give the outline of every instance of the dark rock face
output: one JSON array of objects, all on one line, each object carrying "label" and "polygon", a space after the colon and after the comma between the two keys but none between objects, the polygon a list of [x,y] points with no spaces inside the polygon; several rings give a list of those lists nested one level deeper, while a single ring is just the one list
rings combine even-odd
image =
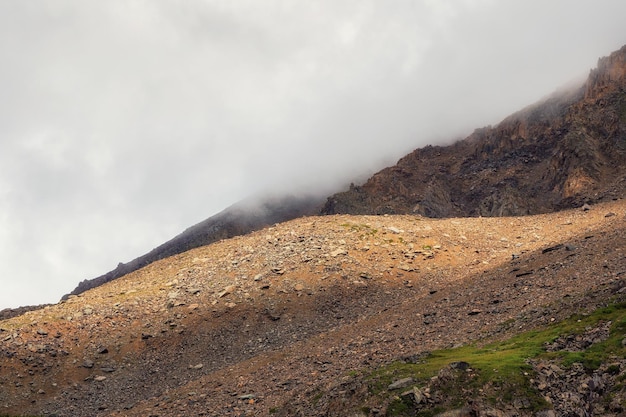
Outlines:
[{"label": "dark rock face", "polygon": [[51,304],[43,304],[45,305],[24,306],[16,308],[7,308],[0,311],[0,321],[8,319],[19,316],[29,311],[37,310],[45,307]]},{"label": "dark rock face", "polygon": [[625,196],[626,184],[626,47],[600,60],[584,85],[572,91],[558,92],[546,99],[506,118],[497,126],[478,129],[467,138],[449,146],[429,146],[416,150],[403,158],[394,166],[380,171],[361,186],[351,186],[349,190],[331,196],[322,210],[323,214],[399,214],[414,213],[430,217],[469,216],[499,216],[537,214]]}]

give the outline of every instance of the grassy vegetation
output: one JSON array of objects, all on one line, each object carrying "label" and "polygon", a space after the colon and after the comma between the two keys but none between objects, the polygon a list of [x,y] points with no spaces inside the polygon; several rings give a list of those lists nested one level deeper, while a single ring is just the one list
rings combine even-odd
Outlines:
[{"label": "grassy vegetation", "polygon": [[621,344],[626,334],[626,303],[620,303],[603,308],[596,311],[591,315],[587,317],[576,317],[577,321],[573,324],[569,324],[570,320],[554,327],[561,329],[562,334],[579,334],[583,332],[585,327],[596,324],[600,321],[610,321],[611,323],[609,338],[604,342],[595,344],[583,351],[577,352],[561,351],[543,354],[542,357],[553,359],[560,359],[565,367],[570,366],[574,363],[580,363],[587,369],[592,370],[596,369],[611,356],[626,357],[626,348]]},{"label": "grassy vegetation", "polygon": [[[555,360],[565,367],[580,362],[587,370],[594,370],[614,357],[626,358],[626,349],[622,344],[626,331],[626,302],[599,309],[589,315],[576,315],[562,322],[553,324],[544,329],[526,332],[504,341],[482,345],[472,345],[432,352],[416,363],[395,362],[375,371],[368,376],[368,385],[371,393],[383,399],[388,403],[388,415],[436,415],[434,408],[425,408],[418,411],[411,402],[397,396],[400,392],[388,392],[387,387],[394,381],[409,377],[414,379],[413,385],[419,387],[429,386],[437,390],[440,397],[447,399],[444,408],[457,408],[463,406],[465,399],[480,397],[495,406],[501,403],[508,403],[517,398],[525,398],[528,410],[538,410],[549,408],[543,397],[530,383],[533,373],[532,367],[527,363],[529,359]],[[584,351],[576,352],[565,351],[547,352],[543,346],[562,336],[583,334],[585,330],[610,321],[610,337],[602,342],[596,343]],[[471,368],[467,370],[451,370],[447,377],[433,385],[431,378],[436,376],[452,362],[468,362]]]},{"label": "grassy vegetation", "polygon": [[378,233],[378,230],[368,225],[364,224],[346,223],[339,225],[353,231],[362,233],[361,238],[363,238],[367,236],[373,236]]},{"label": "grassy vegetation", "polygon": [[318,391],[313,397],[311,401],[314,406],[319,402],[324,395],[324,392],[322,391]]}]

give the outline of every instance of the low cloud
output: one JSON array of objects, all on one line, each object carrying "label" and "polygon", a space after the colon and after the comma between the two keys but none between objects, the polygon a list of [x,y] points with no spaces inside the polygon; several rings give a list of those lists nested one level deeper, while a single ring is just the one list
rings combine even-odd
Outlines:
[{"label": "low cloud", "polygon": [[510,3],[490,1],[401,1],[390,4],[371,1],[293,2],[141,1],[64,1],[52,2],[4,2],[0,4],[0,90],[0,227],[0,308],[56,301],[83,279],[92,278],[146,252],[194,224],[249,196],[263,191],[332,190],[363,179],[417,147],[454,140],[485,124],[491,124],[594,68],[597,58],[622,46],[625,5],[622,1],[584,2],[559,1]]}]

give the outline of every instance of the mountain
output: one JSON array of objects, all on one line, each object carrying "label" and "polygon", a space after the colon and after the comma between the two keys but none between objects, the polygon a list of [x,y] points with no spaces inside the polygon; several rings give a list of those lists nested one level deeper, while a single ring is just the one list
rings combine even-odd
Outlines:
[{"label": "mountain", "polygon": [[64,296],[64,301],[71,295],[77,295],[125,275],[161,259],[171,256],[224,239],[248,233],[270,225],[303,216],[316,214],[324,202],[322,198],[306,194],[298,196],[288,194],[277,196],[265,196],[246,199],[195,225],[149,252],[127,263],[120,263],[115,269],[95,278],[83,281],[70,293]]},{"label": "mountain", "polygon": [[582,86],[557,91],[545,99],[510,116],[494,127],[481,128],[465,139],[449,146],[429,146],[415,150],[396,164],[377,173],[362,186],[351,185],[350,189],[327,198],[326,204],[320,197],[287,195],[252,199],[238,203],[194,226],[146,254],[126,263],[120,263],[116,269],[96,278],[82,281],[69,295],[75,295],[134,271],[157,260],[223,239],[248,233],[269,225],[312,214],[418,214],[429,217],[496,216],[521,215],[543,213],[626,196],[626,46],[601,60]]},{"label": "mountain", "polygon": [[420,148],[360,185],[326,199],[288,197],[237,205],[193,227],[153,251],[152,259],[143,257],[95,287],[66,297],[62,302],[0,320],[0,415],[89,416],[438,416],[617,416],[626,413],[626,210],[625,190],[626,116],[626,47],[602,59],[581,88],[558,93],[450,146]]},{"label": "mountain", "polygon": [[[415,408],[398,415],[396,397],[413,386],[387,387],[407,377],[406,372],[443,348],[467,349],[499,339],[509,348],[498,350],[497,360],[509,364],[508,354],[521,363],[510,372],[524,378],[521,391],[495,382],[481,384],[469,400],[431,404],[434,411],[486,404],[499,412],[456,415],[536,416],[527,404],[550,411],[550,403],[539,400],[548,395],[556,408],[564,400],[576,411],[575,397],[602,408],[596,415],[618,415],[610,410],[626,405],[624,345],[626,319],[589,323],[596,309],[626,300],[626,199],[590,207],[536,216],[484,218],[430,219],[410,215],[305,217],[195,249],[160,261],[58,304],[0,322],[0,414],[59,416],[219,416],[230,415],[333,416],[416,415]],[[610,334],[614,353],[606,367],[572,368],[551,356],[538,362],[536,371],[525,363],[526,355],[538,355],[539,347],[520,355],[508,339],[523,331],[540,331],[548,326],[565,340],[591,350]],[[494,371],[480,355],[445,353],[450,363],[466,361],[474,373]],[[597,328],[598,337],[578,336],[559,323],[578,312],[582,327]],[[428,387],[433,400],[452,397],[441,387],[421,381],[419,370],[408,374],[420,389]],[[482,398],[479,390],[496,395],[493,399]],[[593,368],[608,371],[593,379]],[[576,376],[577,386],[565,384]],[[513,405],[511,397],[524,400]],[[616,397],[619,404],[608,407]],[[464,392],[456,387],[447,392]]]},{"label": "mountain", "polygon": [[576,89],[558,91],[544,100],[508,117],[496,126],[479,129],[465,139],[449,146],[429,146],[416,150],[403,158],[395,165],[377,173],[361,186],[351,186],[349,190],[330,196],[323,209],[323,214],[402,214],[413,213],[431,217],[470,216],[500,216],[544,213],[625,196],[626,184],[626,46],[609,56],[600,59],[597,68],[591,72],[585,84]]}]

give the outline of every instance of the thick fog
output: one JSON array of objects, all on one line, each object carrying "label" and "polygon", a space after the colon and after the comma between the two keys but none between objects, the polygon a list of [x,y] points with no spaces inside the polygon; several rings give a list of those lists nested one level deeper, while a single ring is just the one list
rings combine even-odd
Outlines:
[{"label": "thick fog", "polygon": [[363,179],[417,147],[460,139],[477,127],[492,124],[569,82],[583,79],[598,59],[626,43],[624,0],[574,1],[417,0],[413,1],[281,1],[31,0],[0,2],[0,284],[0,308],[56,301],[82,280],[95,277],[154,248],[186,228],[251,195],[269,191],[319,190],[323,194]]}]

